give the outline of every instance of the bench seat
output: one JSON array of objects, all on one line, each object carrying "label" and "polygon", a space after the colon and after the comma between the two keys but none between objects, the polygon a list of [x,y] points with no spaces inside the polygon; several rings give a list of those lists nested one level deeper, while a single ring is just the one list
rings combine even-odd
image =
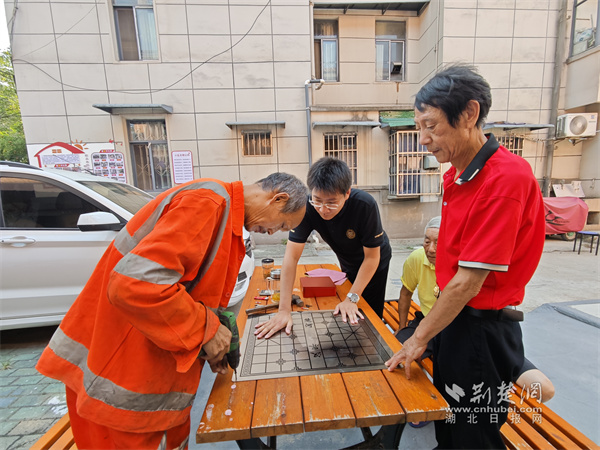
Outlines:
[{"label": "bench seat", "polygon": [[[526,395],[519,386],[514,385],[515,390],[509,394],[511,405],[507,422],[501,427],[501,434],[507,449],[600,449],[600,447],[544,404],[533,398]],[[395,333],[398,329],[399,322],[397,301],[385,301],[383,317],[384,321]],[[433,366],[431,358],[427,358],[420,363],[422,367],[431,377],[433,372]],[[413,301],[409,310],[408,320],[414,318],[415,312],[420,311],[420,307]]]}]

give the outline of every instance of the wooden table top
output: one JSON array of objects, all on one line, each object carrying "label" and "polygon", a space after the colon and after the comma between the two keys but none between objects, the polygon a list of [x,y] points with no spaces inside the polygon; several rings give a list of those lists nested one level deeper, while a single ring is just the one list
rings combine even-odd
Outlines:
[{"label": "wooden table top", "polygon": [[[247,439],[324,430],[389,425],[400,423],[444,419],[449,406],[417,364],[413,363],[410,380],[406,379],[404,370],[397,369],[393,372],[382,370],[312,375],[251,381],[232,382],[233,372],[230,368],[228,375],[217,375],[195,437],[197,443],[203,443]],[[243,335],[247,317],[245,310],[267,302],[258,302],[253,298],[266,286],[261,267],[256,267],[237,319],[240,334]],[[362,298],[358,304],[394,353],[400,349],[401,345],[381,320]],[[337,296],[304,299],[310,306],[309,310],[333,310],[338,303],[344,299],[352,284],[347,280],[343,285],[337,286]],[[319,268],[339,270],[336,265],[326,264],[322,265],[298,265],[294,293],[301,295],[299,288],[299,279],[307,271]],[[293,310],[304,311],[294,305]]]}]

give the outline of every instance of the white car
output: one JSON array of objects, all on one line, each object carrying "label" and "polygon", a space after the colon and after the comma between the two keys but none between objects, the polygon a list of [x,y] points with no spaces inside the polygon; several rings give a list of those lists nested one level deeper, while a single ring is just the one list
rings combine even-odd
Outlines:
[{"label": "white car", "polygon": [[[127,184],[110,179],[78,172],[42,169],[25,164],[0,161],[0,330],[54,325],[59,323],[85,284],[103,253],[116,234],[137,211],[153,198],[150,194]],[[236,304],[245,296],[254,267],[250,234],[244,229],[247,250],[229,306]]]}]

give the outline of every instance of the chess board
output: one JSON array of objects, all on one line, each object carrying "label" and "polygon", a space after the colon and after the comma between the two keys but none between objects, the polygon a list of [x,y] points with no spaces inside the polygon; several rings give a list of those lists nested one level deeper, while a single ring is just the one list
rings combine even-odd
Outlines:
[{"label": "chess board", "polygon": [[386,369],[384,362],[394,354],[368,319],[360,320],[358,326],[342,322],[341,315],[333,316],[333,310],[314,311],[292,312],[293,326],[292,332],[289,336],[283,330],[268,339],[257,339],[254,333],[256,324],[268,321],[274,314],[252,316],[248,318],[241,343],[241,360],[237,376],[239,381],[286,377],[330,373]]}]

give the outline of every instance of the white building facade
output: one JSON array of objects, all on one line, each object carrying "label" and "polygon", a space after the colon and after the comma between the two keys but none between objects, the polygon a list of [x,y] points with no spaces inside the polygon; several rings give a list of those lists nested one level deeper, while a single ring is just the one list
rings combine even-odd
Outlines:
[{"label": "white building facade", "polygon": [[561,139],[553,139],[558,116],[593,118],[600,110],[600,48],[597,37],[598,0],[433,0],[429,1],[187,0],[38,1],[19,0],[18,4],[5,0],[14,67],[30,161],[33,165],[75,168],[119,179],[154,193],[194,178],[207,177],[251,183],[274,171],[290,172],[305,180],[310,164],[326,154],[346,160],[353,172],[355,186],[371,193],[379,203],[386,231],[392,237],[419,237],[426,222],[440,211],[441,174],[445,170],[420,147],[412,118],[414,94],[434,73],[449,63],[462,62],[475,65],[492,86],[493,102],[486,128],[529,162],[546,195],[551,195],[553,185],[581,187],[590,208],[589,227],[598,224],[598,181],[600,141],[595,133],[568,131]]}]

